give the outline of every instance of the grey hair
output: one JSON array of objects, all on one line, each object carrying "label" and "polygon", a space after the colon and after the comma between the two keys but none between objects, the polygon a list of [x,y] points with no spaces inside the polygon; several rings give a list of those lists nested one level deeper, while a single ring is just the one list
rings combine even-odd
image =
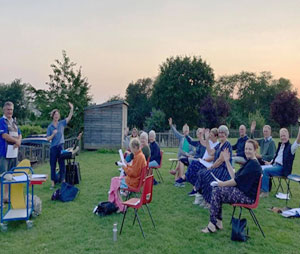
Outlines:
[{"label": "grey hair", "polygon": [[132,138],[130,141],[130,145],[129,143],[130,148],[140,149],[141,145],[141,144],[138,138]]},{"label": "grey hair", "polygon": [[220,127],[219,125],[218,132],[222,132],[225,133],[225,134],[228,138],[229,134],[229,131],[227,126],[225,125],[221,125]]},{"label": "grey hair", "polygon": [[14,107],[14,104],[10,101],[6,101],[4,104],[3,109],[7,107],[7,106],[11,106]]},{"label": "grey hair", "polygon": [[148,134],[146,132],[142,131],[140,135],[140,138],[145,138],[148,142]]},{"label": "grey hair", "polygon": [[271,126],[270,125],[266,125],[262,128],[266,128],[270,130],[271,132]]},{"label": "grey hair", "polygon": [[156,134],[154,130],[152,130],[149,132],[149,136],[154,135],[154,138],[156,138]]}]

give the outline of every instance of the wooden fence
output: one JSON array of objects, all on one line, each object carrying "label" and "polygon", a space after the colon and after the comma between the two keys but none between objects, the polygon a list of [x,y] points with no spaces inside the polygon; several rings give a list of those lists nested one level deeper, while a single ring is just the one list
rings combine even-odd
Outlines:
[{"label": "wooden fence", "polygon": [[[18,160],[20,161],[24,159],[29,159],[33,165],[39,163],[43,163],[49,161],[50,155],[50,144],[43,144],[34,146],[21,145],[18,155]],[[64,148],[66,149],[72,147],[77,137],[73,137],[65,140]]]}]

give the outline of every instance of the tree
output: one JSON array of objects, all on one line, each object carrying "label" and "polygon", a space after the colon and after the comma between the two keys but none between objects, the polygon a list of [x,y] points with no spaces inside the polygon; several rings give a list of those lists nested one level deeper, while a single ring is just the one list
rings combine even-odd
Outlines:
[{"label": "tree", "polygon": [[214,76],[213,69],[200,57],[182,57],[178,56],[176,57],[167,58],[165,62],[161,65],[159,74],[154,84],[152,96],[152,101],[156,108],[161,110],[165,113],[167,118],[171,116],[180,127],[185,123],[189,123],[191,127],[197,126],[199,115],[198,108],[202,103],[203,99],[211,93],[214,80]]},{"label": "tree", "polygon": [[149,77],[144,79],[140,79],[135,82],[130,83],[127,88],[125,98],[129,105],[128,110],[128,125],[130,128],[135,127],[142,129],[145,121],[146,117],[150,115],[151,109],[151,105],[150,98],[152,90],[153,81]]},{"label": "tree", "polygon": [[228,76],[221,76],[214,85],[214,92],[216,95],[225,97],[229,102],[231,110],[228,120],[228,124],[237,129],[239,125],[247,123],[249,114],[255,114],[258,109],[261,115],[268,124],[273,124],[272,121],[270,111],[270,105],[275,96],[279,93],[291,89],[291,84],[289,80],[282,78],[278,80],[274,80],[270,72],[262,72],[258,75],[252,72],[240,72],[242,73]]},{"label": "tree", "polygon": [[153,108],[150,116],[146,118],[145,123],[145,129],[146,131],[155,130],[156,132],[160,132],[164,131],[166,127],[166,123],[165,119],[166,119],[165,113],[160,110],[157,110]]},{"label": "tree", "polygon": [[32,91],[35,95],[35,99],[34,101],[38,109],[40,110],[42,119],[49,119],[49,113],[55,108],[59,109],[62,117],[67,117],[69,110],[68,101],[74,104],[74,112],[73,117],[68,126],[76,132],[83,127],[84,109],[88,105],[92,98],[88,93],[90,88],[86,77],[82,77],[81,66],[78,70],[74,70],[75,65],[70,59],[64,50],[62,53],[63,57],[62,61],[56,60],[51,66],[53,73],[49,75],[50,81],[46,83],[50,88],[47,90],[37,90],[33,88]]},{"label": "tree", "polygon": [[283,91],[276,96],[271,105],[271,113],[272,117],[280,126],[281,127],[287,127],[291,125],[296,124],[299,116],[300,116],[300,103],[298,98],[297,97],[297,92],[295,91]]},{"label": "tree", "polygon": [[29,89],[30,85],[25,83],[21,83],[21,79],[17,79],[12,82],[13,83],[7,84],[0,84],[0,95],[1,93],[0,102],[0,107],[4,107],[3,106],[6,101],[10,101],[14,103],[14,115],[18,120],[19,121],[23,122],[29,117],[30,113],[29,108],[28,110],[29,101],[27,96],[27,90]]},{"label": "tree", "polygon": [[226,100],[222,97],[218,97],[214,98],[210,96],[203,101],[202,105],[199,110],[202,122],[201,120],[198,125],[203,127],[212,128],[217,127],[222,124],[225,124],[226,117],[228,116],[230,108],[229,105]]},{"label": "tree", "polygon": [[120,96],[120,94],[112,96],[105,102],[121,101],[124,101],[125,99],[124,98]]}]

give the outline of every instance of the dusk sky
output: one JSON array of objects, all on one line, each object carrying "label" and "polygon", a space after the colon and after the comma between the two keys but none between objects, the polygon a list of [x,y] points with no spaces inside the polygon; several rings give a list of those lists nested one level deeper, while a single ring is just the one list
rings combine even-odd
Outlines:
[{"label": "dusk sky", "polygon": [[214,70],[215,76],[236,74],[245,71],[255,72],[270,71],[276,79],[283,77],[289,79],[300,93],[300,0],[256,1],[237,0],[187,0],[183,1],[173,0],[140,0],[96,1],[88,0],[84,1],[74,0],[29,1],[0,0],[0,26],[1,30],[0,67],[0,83],[9,83],[18,77],[37,88],[47,89],[45,83],[49,81],[50,67],[54,60],[62,58],[62,50],[66,50],[68,56],[78,67],[82,66],[83,75],[87,76],[94,102],[101,103],[117,93],[124,97],[126,88],[131,81],[147,77],[156,78],[160,66],[168,57],[179,55],[184,56],[201,56]]}]

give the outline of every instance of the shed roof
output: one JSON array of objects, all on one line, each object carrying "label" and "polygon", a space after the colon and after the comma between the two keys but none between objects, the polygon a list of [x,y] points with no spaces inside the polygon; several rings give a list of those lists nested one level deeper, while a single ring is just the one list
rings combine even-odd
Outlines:
[{"label": "shed roof", "polygon": [[113,105],[124,104],[127,106],[130,105],[125,101],[119,100],[117,101],[113,101],[102,103],[104,104],[93,105],[86,107],[85,110],[87,109],[98,108],[108,107]]}]

